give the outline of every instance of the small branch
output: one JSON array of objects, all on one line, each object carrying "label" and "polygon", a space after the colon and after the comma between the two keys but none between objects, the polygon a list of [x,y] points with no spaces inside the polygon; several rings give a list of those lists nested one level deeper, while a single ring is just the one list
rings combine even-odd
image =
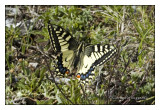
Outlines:
[{"label": "small branch", "polygon": [[52,82],[53,80],[53,84],[54,82],[56,86],[65,98],[72,104],[74,103],[65,96],[65,95],[56,82],[53,74],[51,70],[50,69],[49,65],[46,59],[47,58],[44,58],[48,68],[48,69],[50,73],[52,78],[53,78]]},{"label": "small branch", "polygon": [[144,75],[141,82],[140,83],[135,90],[133,90],[132,94],[129,99],[124,102],[123,105],[127,104],[130,100],[133,96],[134,97],[137,91],[142,84],[146,78],[147,74],[148,76],[148,70],[149,64],[148,62],[146,69],[146,74],[144,74]]},{"label": "small branch", "polygon": [[84,95],[84,99],[86,100],[86,96],[85,91],[82,85],[80,83],[80,86],[82,90]]}]

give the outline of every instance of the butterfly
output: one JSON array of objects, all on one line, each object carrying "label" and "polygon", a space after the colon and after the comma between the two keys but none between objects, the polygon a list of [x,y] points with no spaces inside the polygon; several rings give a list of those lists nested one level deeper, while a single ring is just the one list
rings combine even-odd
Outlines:
[{"label": "butterfly", "polygon": [[97,45],[87,44],[84,42],[80,42],[74,39],[74,37],[67,31],[60,26],[52,24],[49,21],[48,26],[48,30],[50,38],[51,43],[53,48],[56,53],[60,53],[57,56],[58,63],[57,61],[58,74],[56,75],[61,75],[63,76],[72,74],[76,75],[76,78],[82,83],[87,83],[92,80],[92,79],[94,75],[94,71],[96,67],[101,65],[103,64],[111,58],[116,52],[116,48],[113,46],[107,44],[105,45],[95,44]]}]

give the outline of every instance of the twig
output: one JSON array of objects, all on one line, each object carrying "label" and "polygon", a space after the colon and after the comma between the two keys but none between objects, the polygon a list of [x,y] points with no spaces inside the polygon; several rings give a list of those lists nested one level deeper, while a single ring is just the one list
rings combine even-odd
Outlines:
[{"label": "twig", "polygon": [[141,85],[144,81],[146,77],[146,75],[144,75],[142,80],[138,86],[134,91],[133,89],[132,96],[131,94],[130,98],[129,98],[121,105],[126,105],[131,99],[131,98],[135,96],[135,94]]},{"label": "twig", "polygon": [[115,65],[117,61],[118,57],[116,57],[116,59],[114,63],[114,67],[111,71],[111,69],[109,69],[110,74],[111,72],[108,85],[108,89],[106,93],[107,93],[107,102],[105,103],[109,104],[109,93],[110,95],[109,85],[110,85],[113,74],[114,70],[113,70],[115,67]]},{"label": "twig", "polygon": [[65,95],[56,82],[53,74],[51,70],[50,69],[49,65],[46,59],[47,58],[44,58],[47,65],[47,66],[52,78],[53,78],[53,84],[54,82],[56,86],[65,98],[72,104],[74,103],[65,96]]},{"label": "twig", "polygon": [[123,105],[127,104],[130,100],[131,98],[135,96],[135,94],[144,81],[148,73],[148,69],[149,63],[147,65],[146,74],[144,74],[144,75],[141,82],[140,83],[135,90],[133,90],[132,94],[129,99],[124,102]]},{"label": "twig", "polygon": [[86,100],[86,96],[85,91],[82,85],[80,83],[80,86],[82,90],[84,95],[84,99]]},{"label": "twig", "polygon": [[115,55],[114,66],[113,64],[113,69],[111,71],[111,68],[109,68],[110,74],[111,72],[108,85],[108,89],[106,93],[107,94],[106,98],[107,97],[106,101],[107,99],[106,104],[109,104],[109,95],[110,93],[109,86],[111,82],[112,76],[113,76],[114,68],[116,68],[116,64],[120,55],[120,51],[121,53],[119,43],[117,43],[117,47],[116,45],[117,49],[117,51]]}]

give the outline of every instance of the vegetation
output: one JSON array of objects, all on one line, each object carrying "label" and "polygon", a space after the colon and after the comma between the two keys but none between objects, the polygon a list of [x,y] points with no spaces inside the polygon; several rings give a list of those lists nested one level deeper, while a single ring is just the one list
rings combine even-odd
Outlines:
[{"label": "vegetation", "polygon": [[[147,105],[155,104],[155,6],[6,6],[5,49],[5,81],[6,104],[77,104],[108,104],[112,105],[117,104],[149,104]],[[104,44],[109,44],[114,45],[117,49],[116,55],[102,66],[104,68],[97,68],[95,81],[92,81],[92,84],[88,85],[83,89],[75,78],[71,77],[65,77],[71,80],[67,83],[63,82],[56,84],[51,74],[53,74],[55,70],[55,62],[56,58],[51,57],[54,53],[50,45],[48,32],[47,29],[47,24],[50,19],[54,25],[55,24],[61,26],[72,34],[75,39],[88,43],[95,44],[99,43]]]}]

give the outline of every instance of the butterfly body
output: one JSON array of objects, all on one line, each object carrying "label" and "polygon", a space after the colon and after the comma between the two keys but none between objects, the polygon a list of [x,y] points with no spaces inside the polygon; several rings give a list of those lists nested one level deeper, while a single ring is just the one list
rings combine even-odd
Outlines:
[{"label": "butterfly body", "polygon": [[66,31],[61,27],[56,25],[52,25],[50,22],[48,25],[48,29],[52,45],[54,50],[58,53],[60,53],[57,57],[58,60],[57,65],[58,70],[61,75],[70,74],[75,74],[78,79],[82,82],[84,82],[82,81],[88,82],[88,80],[92,79],[92,77],[94,74],[94,70],[96,66],[99,66],[106,62],[109,59],[116,53],[116,49],[112,46],[108,45],[102,45],[98,44],[96,45],[86,44],[83,42],[78,42],[74,39],[70,33]]}]

